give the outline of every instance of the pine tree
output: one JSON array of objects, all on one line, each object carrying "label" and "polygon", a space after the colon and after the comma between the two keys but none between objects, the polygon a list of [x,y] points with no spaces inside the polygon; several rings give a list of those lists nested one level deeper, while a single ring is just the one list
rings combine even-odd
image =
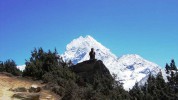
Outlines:
[{"label": "pine tree", "polygon": [[1,72],[5,71],[4,66],[2,61],[0,61],[0,72]]},{"label": "pine tree", "polygon": [[45,52],[42,48],[36,49],[36,48],[31,52],[31,56],[29,62],[27,59],[26,62],[26,67],[23,73],[23,76],[30,76],[37,79],[42,79],[43,75],[50,75],[46,73],[48,73],[52,74],[54,71],[54,73],[58,73],[60,75],[58,76],[65,77],[72,77],[69,74],[73,75],[71,74],[73,73],[70,73],[67,65],[69,65],[63,61],[62,57],[61,57],[57,54],[57,50],[55,49],[53,53],[51,50],[48,50],[48,52]]},{"label": "pine tree", "polygon": [[177,68],[173,59],[172,59],[170,64],[170,68],[169,71],[171,72],[169,77],[168,75],[167,77],[168,81],[167,86],[168,87],[166,91],[169,91],[166,93],[170,96],[168,97],[176,100],[178,99],[178,94],[177,96],[178,90],[178,77]]},{"label": "pine tree", "polygon": [[20,75],[21,75],[21,71],[16,67],[16,64],[14,60],[11,60],[9,59],[4,62],[1,62],[0,65],[0,72],[7,72],[17,76]]},{"label": "pine tree", "polygon": [[167,75],[168,73],[169,75],[170,65],[169,67],[168,63],[166,63],[166,67],[165,67]]},{"label": "pine tree", "polygon": [[174,59],[172,59],[170,65],[171,69],[177,71],[177,68],[175,64]]},{"label": "pine tree", "polygon": [[129,91],[130,96],[131,94],[131,99],[134,100],[143,100],[144,99],[144,95],[143,90],[142,92],[140,85],[139,87],[138,82],[136,82],[132,89]]}]

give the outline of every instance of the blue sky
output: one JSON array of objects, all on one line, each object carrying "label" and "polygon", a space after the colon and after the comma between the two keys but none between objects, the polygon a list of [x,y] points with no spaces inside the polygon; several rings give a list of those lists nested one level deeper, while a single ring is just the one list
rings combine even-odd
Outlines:
[{"label": "blue sky", "polygon": [[1,0],[0,3],[0,61],[4,61],[7,59],[11,59],[15,60],[18,65],[24,64],[26,58],[28,60],[30,56],[30,52],[36,47],[41,47],[46,50],[51,49],[53,50],[55,46],[60,54],[65,51],[65,46],[72,40],[80,36],[90,35],[109,49],[118,56],[125,54],[139,54],[144,58],[157,64],[164,67],[166,62],[170,62],[173,57],[178,64],[178,1],[176,0]]}]

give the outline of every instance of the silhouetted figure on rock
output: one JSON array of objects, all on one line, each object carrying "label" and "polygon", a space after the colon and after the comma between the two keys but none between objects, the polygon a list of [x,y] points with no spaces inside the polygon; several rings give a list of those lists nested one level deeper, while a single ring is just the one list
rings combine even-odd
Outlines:
[{"label": "silhouetted figure on rock", "polygon": [[91,48],[91,50],[89,54],[90,56],[90,60],[95,60],[95,55],[94,48]]}]

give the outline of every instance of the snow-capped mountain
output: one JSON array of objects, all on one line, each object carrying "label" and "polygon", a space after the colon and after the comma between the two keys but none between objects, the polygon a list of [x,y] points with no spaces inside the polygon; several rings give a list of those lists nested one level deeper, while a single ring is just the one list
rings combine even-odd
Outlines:
[{"label": "snow-capped mountain", "polygon": [[122,79],[124,84],[123,85],[126,90],[130,90],[128,89],[131,88],[135,85],[135,82],[139,82],[142,79],[148,76],[150,74],[148,73],[154,74],[156,75],[160,70],[159,66],[155,64],[144,59],[138,55],[132,54],[128,55],[124,55],[120,58],[118,58],[118,61],[117,68],[118,66],[121,71],[116,72],[118,71],[117,70],[113,73],[119,74],[121,79]]},{"label": "snow-capped mountain", "polygon": [[98,59],[102,60],[102,61],[107,63],[107,65],[111,64],[112,62],[117,60],[117,57],[113,54],[110,52],[110,50],[105,47],[90,36],[89,35],[85,37],[85,38],[81,36],[79,38],[75,39],[70,43],[66,46],[66,52],[62,55],[63,59],[68,60],[70,60],[75,64],[89,59],[89,53],[91,50],[91,48],[94,48],[95,50],[97,60]]},{"label": "snow-capped mountain", "polygon": [[70,60],[75,64],[89,59],[89,53],[92,47],[93,49],[94,47],[96,55],[96,59],[101,60],[102,60],[111,73],[112,74],[116,74],[117,76],[117,80],[122,81],[123,85],[123,86],[127,91],[128,89],[133,87],[136,81],[138,82],[142,79],[146,77],[150,72],[154,74],[156,74],[160,71],[160,67],[157,65],[144,59],[138,55],[134,54],[130,54],[124,55],[123,56],[119,58],[112,53],[109,49],[105,47],[100,43],[95,40],[95,39],[88,35],[89,36],[84,37],[80,36],[79,38],[75,39],[70,43],[67,45],[66,50],[64,54],[62,54],[63,59],[67,61]]},{"label": "snow-capped mountain", "polygon": [[17,68],[22,71],[25,69],[26,65],[18,65]]}]

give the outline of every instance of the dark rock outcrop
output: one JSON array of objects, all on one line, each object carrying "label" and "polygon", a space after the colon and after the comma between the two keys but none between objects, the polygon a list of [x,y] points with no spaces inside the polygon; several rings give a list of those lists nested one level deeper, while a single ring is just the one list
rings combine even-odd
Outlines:
[{"label": "dark rock outcrop", "polygon": [[32,86],[29,88],[29,92],[32,93],[37,93],[41,91],[41,87],[36,86]]},{"label": "dark rock outcrop", "polygon": [[71,70],[76,73],[79,77],[78,81],[79,85],[85,85],[87,83],[91,84],[95,87],[93,88],[106,87],[109,89],[113,87],[111,85],[114,80],[111,75],[109,71],[106,67],[101,60],[89,60],[87,61],[86,61],[79,63],[76,65],[70,67]]},{"label": "dark rock outcrop", "polygon": [[15,98],[23,100],[39,100],[40,94],[36,93],[16,93],[11,97],[14,98]]},{"label": "dark rock outcrop", "polygon": [[20,87],[13,89],[9,89],[15,92],[27,92],[27,89],[24,87]]},{"label": "dark rock outcrop", "polygon": [[105,74],[103,75],[110,74],[109,70],[108,70],[101,60],[96,61],[98,60],[88,60],[81,63],[77,63],[79,64],[70,67],[72,70],[73,71],[78,74],[85,72],[88,72],[86,73],[90,72],[94,73],[99,72],[101,74]]}]

